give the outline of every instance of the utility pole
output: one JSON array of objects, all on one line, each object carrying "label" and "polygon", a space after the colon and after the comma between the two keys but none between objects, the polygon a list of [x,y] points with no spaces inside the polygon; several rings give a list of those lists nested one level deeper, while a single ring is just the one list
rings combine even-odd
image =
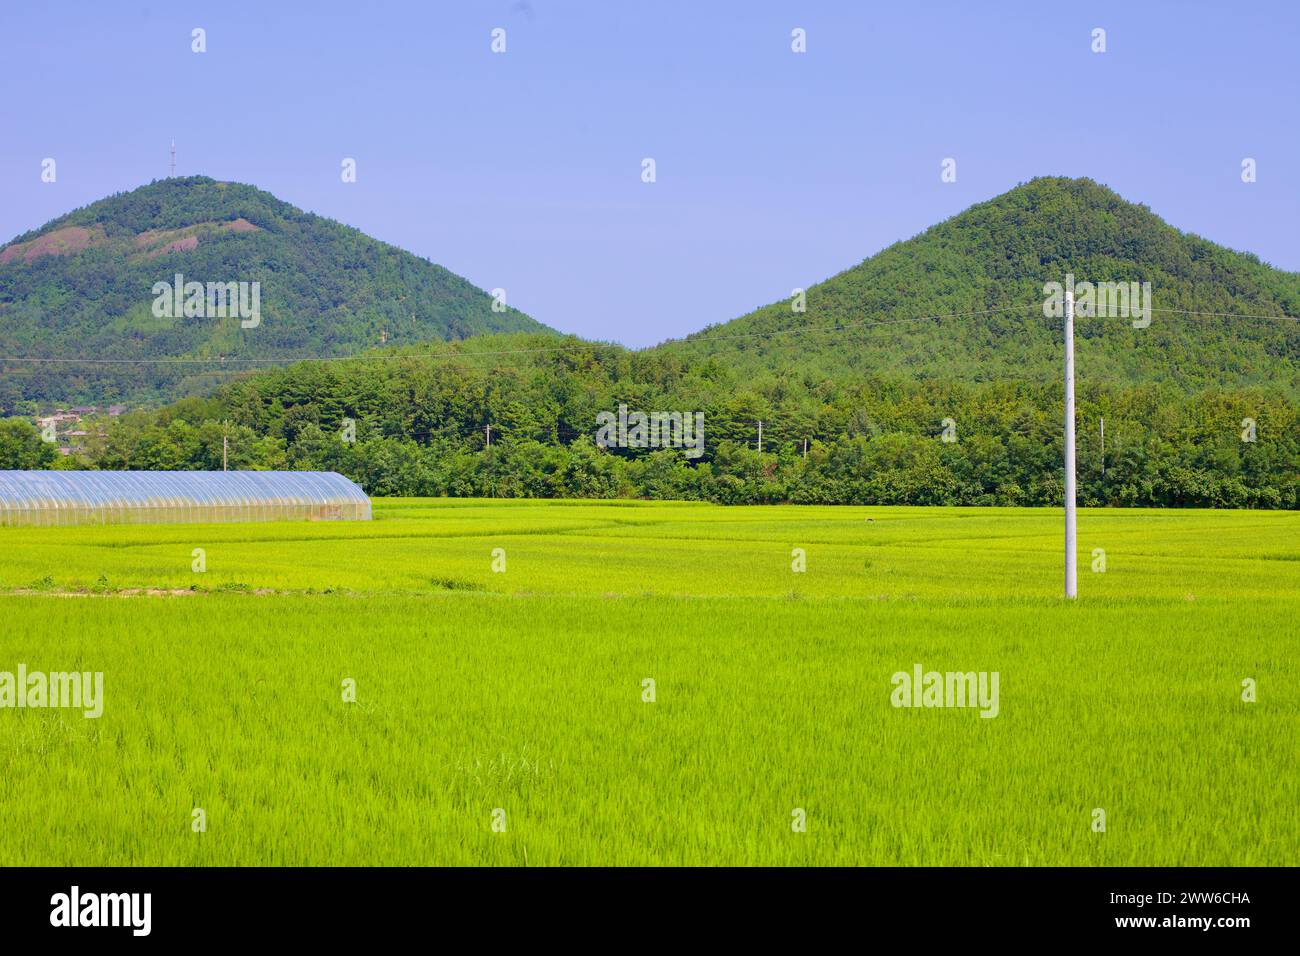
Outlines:
[{"label": "utility pole", "polygon": [[489,424],[485,426],[486,440],[486,447],[489,448],[491,447],[491,425]]},{"label": "utility pole", "polygon": [[173,140],[172,138],[170,152],[170,177],[175,178],[176,158],[176,151],[174,138]]},{"label": "utility pole", "polygon": [[761,454],[762,452],[762,420],[758,420],[757,424],[758,426],[758,453]]},{"label": "utility pole", "polygon": [[1065,521],[1064,589],[1066,599],[1077,599],[1076,495],[1075,400],[1074,336],[1074,310],[1073,289],[1067,289],[1065,293],[1064,310],[1064,377],[1065,399],[1064,422],[1064,499]]},{"label": "utility pole", "polygon": [[227,423],[223,423],[223,472],[228,471],[228,444]]},{"label": "utility pole", "polygon": [[808,440],[806,437],[803,441],[803,457],[806,461],[808,449]]},{"label": "utility pole", "polygon": [[1100,431],[1101,453],[1101,476],[1104,481],[1105,476],[1105,444],[1104,421],[1104,416],[1100,418]]}]

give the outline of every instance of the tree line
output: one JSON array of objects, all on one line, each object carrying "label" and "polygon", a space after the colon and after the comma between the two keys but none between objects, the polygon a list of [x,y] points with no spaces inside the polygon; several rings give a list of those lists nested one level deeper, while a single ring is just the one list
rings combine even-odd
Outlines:
[{"label": "tree line", "polygon": [[[809,371],[738,372],[712,359],[693,361],[665,350],[638,352],[571,339],[524,335],[378,352],[343,362],[299,364],[248,375],[204,397],[102,421],[72,456],[57,456],[29,423],[11,419],[0,431],[0,468],[221,469],[224,438],[231,469],[320,469],[342,472],[375,496],[441,496],[690,499],[732,504],[779,503],[1059,506],[1062,496],[1062,387],[1058,381],[972,381],[882,375],[829,379]],[[1078,401],[1079,502],[1084,506],[1300,508],[1300,405],[1285,392],[1267,388],[1180,390],[1161,384],[1135,386],[1080,381]],[[682,449],[598,447],[598,415],[616,411],[622,403],[635,410],[704,413],[704,454],[689,458]]]}]

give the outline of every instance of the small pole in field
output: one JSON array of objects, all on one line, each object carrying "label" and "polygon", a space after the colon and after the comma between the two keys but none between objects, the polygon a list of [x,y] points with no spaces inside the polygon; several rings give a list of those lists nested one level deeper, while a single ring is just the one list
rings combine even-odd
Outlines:
[{"label": "small pole in field", "polygon": [[758,420],[757,424],[758,426],[758,451],[760,455],[762,452],[762,420]]},{"label": "small pole in field", "polygon": [[1077,598],[1076,535],[1076,485],[1074,338],[1074,309],[1073,290],[1068,288],[1065,292],[1064,313],[1064,376],[1065,398],[1064,423],[1064,494],[1065,528],[1064,583],[1065,597],[1071,599]]}]

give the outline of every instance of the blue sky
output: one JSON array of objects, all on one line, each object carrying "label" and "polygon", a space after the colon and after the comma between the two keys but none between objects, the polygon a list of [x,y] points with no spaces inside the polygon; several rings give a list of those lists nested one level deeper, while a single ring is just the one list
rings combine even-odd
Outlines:
[{"label": "blue sky", "polygon": [[[882,248],[1037,175],[1091,176],[1174,224],[1287,269],[1300,271],[1299,3],[944,3],[481,0],[474,2],[136,2],[7,3],[0,10],[0,55],[8,80],[0,105],[0,243],[86,202],[166,176],[169,140],[177,140],[178,172],[246,182],[447,266],[485,289],[504,287],[512,304],[559,330],[641,346],[735,317],[853,265]],[[345,185],[339,175],[344,156],[358,160],[358,182]],[[1241,183],[1242,158],[1257,160],[1258,182]],[[207,53],[191,53],[192,28],[207,30]],[[44,157],[58,161],[56,184],[39,180]],[[940,163],[957,159],[957,183],[940,182]],[[808,53],[792,53],[790,33],[806,29]],[[644,157],[657,161],[657,183],[640,181]],[[506,53],[489,50],[494,27],[506,29]],[[1106,29],[1107,52],[1090,51],[1093,28]]]}]

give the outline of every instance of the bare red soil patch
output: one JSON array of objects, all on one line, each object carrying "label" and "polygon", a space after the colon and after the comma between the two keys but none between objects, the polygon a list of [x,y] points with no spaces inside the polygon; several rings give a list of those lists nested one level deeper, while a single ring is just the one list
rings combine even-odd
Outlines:
[{"label": "bare red soil patch", "polygon": [[41,255],[67,255],[81,251],[90,246],[94,237],[90,229],[84,227],[70,226],[51,231],[28,242],[11,245],[0,251],[0,263],[7,263],[20,257],[27,263]]},{"label": "bare red soil patch", "polygon": [[176,251],[188,251],[196,248],[199,240],[197,236],[191,235],[169,243],[156,249],[151,250],[148,254],[148,258],[153,258],[166,253]]},{"label": "bare red soil patch", "polygon": [[135,238],[134,243],[137,249],[148,249],[147,258],[152,258],[170,252],[191,250],[197,247],[201,236],[210,236],[215,233],[246,233],[260,231],[259,227],[243,218],[226,222],[206,222],[171,230],[151,230],[138,234]]}]

